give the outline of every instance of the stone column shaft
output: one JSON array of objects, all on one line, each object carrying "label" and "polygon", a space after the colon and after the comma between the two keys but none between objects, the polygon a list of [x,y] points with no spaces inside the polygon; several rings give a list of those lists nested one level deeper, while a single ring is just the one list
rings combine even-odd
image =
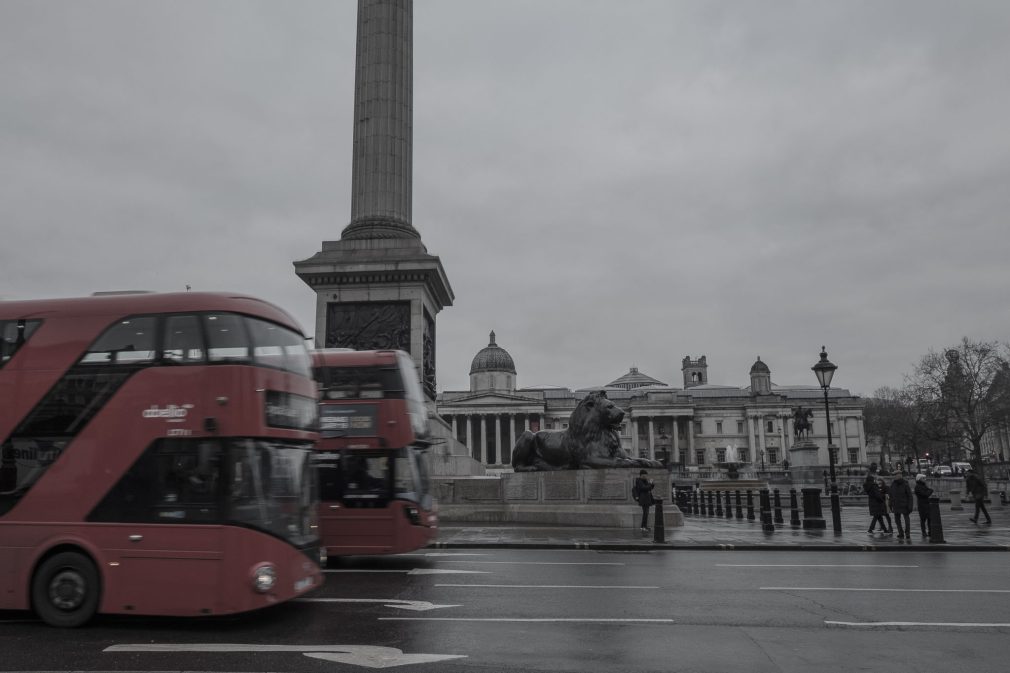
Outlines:
[{"label": "stone column shaft", "polygon": [[342,234],[342,238],[420,238],[412,223],[412,0],[359,0],[355,81],[351,221]]}]

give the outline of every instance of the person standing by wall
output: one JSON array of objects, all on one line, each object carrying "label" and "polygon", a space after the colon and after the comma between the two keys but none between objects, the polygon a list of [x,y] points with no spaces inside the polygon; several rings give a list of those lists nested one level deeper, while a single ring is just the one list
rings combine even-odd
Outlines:
[{"label": "person standing by wall", "polygon": [[882,495],[883,507],[882,516],[887,525],[887,529],[886,534],[890,535],[893,534],[893,526],[891,518],[891,507],[890,490],[886,481],[882,478],[878,480],[878,485],[880,492]]},{"label": "person standing by wall", "polygon": [[986,508],[984,503],[987,487],[985,482],[981,476],[975,471],[974,467],[969,467],[965,478],[966,490],[972,494],[975,505],[975,510],[974,515],[970,520],[974,523],[978,522],[979,512],[984,513],[987,524],[992,524],[991,518]]},{"label": "person standing by wall", "polygon": [[898,472],[889,489],[892,510],[894,514],[899,539],[910,539],[910,514],[912,510],[913,500],[912,491],[902,472]]},{"label": "person standing by wall", "polygon": [[931,529],[929,515],[929,499],[934,490],[928,486],[926,482],[926,475],[921,473],[916,476],[914,492],[916,498],[921,530],[923,537],[928,537],[931,533]]},{"label": "person standing by wall", "polygon": [[633,497],[642,509],[641,528],[641,532],[649,532],[648,517],[649,509],[653,504],[653,500],[652,491],[654,487],[654,482],[648,478],[648,470],[642,469],[635,481],[632,491]]}]

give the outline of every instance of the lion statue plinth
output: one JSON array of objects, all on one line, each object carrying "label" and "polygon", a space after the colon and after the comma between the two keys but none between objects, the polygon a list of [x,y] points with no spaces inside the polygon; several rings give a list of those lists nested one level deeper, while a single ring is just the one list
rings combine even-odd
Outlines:
[{"label": "lion statue plinth", "polygon": [[571,415],[567,430],[542,430],[538,432],[525,431],[517,440],[512,452],[511,464],[515,471],[534,471],[628,467],[642,467],[663,468],[659,461],[631,457],[620,446],[619,428],[625,412],[608,399],[604,391],[589,393],[580,401]]}]

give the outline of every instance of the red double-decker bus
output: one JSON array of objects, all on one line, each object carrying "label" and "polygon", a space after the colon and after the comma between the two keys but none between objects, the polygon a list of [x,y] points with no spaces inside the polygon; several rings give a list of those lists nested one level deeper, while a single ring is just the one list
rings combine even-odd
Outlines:
[{"label": "red double-decker bus", "polygon": [[427,468],[428,420],[416,367],[407,352],[390,350],[364,351],[326,349],[313,352],[315,375],[318,384],[320,436],[317,459],[320,482],[320,527],[322,541],[329,556],[403,553],[426,546],[437,534],[437,509]]},{"label": "red double-decker bus", "polygon": [[253,297],[215,293],[113,294],[83,298],[0,302],[0,609],[32,609],[48,624],[70,627],[83,624],[97,613],[192,616],[245,612],[290,599],[321,585],[317,482],[311,458],[317,436],[317,409],[310,355],[299,327],[285,311]]}]

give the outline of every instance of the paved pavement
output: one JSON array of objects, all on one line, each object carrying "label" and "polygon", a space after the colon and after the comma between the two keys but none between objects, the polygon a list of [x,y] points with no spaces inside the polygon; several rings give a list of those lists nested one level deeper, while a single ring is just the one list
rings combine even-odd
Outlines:
[{"label": "paved pavement", "polygon": [[662,541],[657,541],[655,532],[643,533],[636,529],[545,526],[498,524],[463,524],[443,523],[433,548],[510,548],[636,550],[657,549],[675,550],[686,549],[804,550],[875,551],[1010,551],[1010,506],[989,505],[993,524],[974,524],[968,519],[973,513],[973,505],[961,511],[952,511],[949,503],[941,503],[941,519],[944,543],[934,543],[921,535],[917,513],[911,514],[912,536],[910,540],[898,539],[896,528],[894,535],[866,534],[870,519],[865,507],[844,507],[841,512],[842,534],[833,533],[830,510],[825,507],[826,530],[807,530],[791,527],[789,509],[783,510],[784,523],[775,525],[775,532],[764,532],[758,512],[754,520],[732,518],[697,515],[685,516],[685,526],[665,529]]}]

